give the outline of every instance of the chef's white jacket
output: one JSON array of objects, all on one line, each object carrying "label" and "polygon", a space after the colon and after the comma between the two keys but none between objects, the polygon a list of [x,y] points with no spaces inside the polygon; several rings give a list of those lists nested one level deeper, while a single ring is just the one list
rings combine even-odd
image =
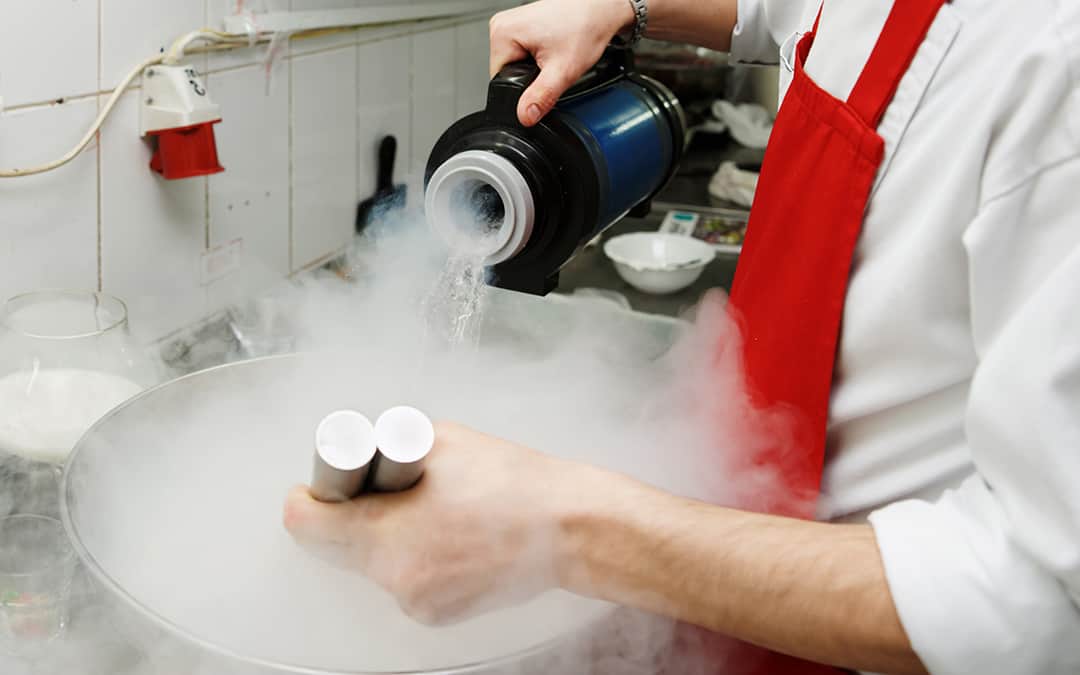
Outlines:
[{"label": "chef's white jacket", "polygon": [[[887,147],[857,249],[843,319],[837,376],[832,395],[823,518],[870,518],[899,615],[917,653],[933,674],[1080,673],[1080,97],[1080,3],[1073,0],[954,0],[940,12],[878,129]],[[835,97],[847,97],[891,8],[892,0],[826,0],[819,34],[807,62],[807,73]],[[742,62],[780,63],[782,89],[790,79],[791,52],[800,34],[811,30],[819,0],[741,0],[731,53]]]}]

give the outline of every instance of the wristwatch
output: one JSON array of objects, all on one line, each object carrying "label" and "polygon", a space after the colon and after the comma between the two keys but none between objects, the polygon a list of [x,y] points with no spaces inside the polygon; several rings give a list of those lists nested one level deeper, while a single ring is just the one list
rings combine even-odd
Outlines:
[{"label": "wristwatch", "polygon": [[612,44],[616,46],[628,49],[637,45],[644,36],[647,28],[648,20],[648,7],[647,0],[628,0],[635,14],[635,23],[629,40],[617,35]]}]

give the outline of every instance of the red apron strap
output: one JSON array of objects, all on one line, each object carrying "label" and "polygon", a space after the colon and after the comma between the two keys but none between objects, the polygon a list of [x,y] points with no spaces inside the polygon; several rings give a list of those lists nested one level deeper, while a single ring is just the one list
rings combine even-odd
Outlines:
[{"label": "red apron strap", "polygon": [[876,128],[895,93],[900,80],[906,72],[941,7],[951,0],[894,0],[892,8],[873,51],[848,99],[848,103],[870,128]]}]

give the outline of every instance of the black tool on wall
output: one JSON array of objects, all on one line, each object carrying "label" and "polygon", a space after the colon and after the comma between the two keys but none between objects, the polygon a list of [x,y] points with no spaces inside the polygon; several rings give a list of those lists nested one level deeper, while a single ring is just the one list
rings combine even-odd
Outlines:
[{"label": "black tool on wall", "polygon": [[361,232],[370,224],[390,212],[403,209],[406,203],[407,189],[405,184],[394,184],[393,175],[397,146],[396,138],[391,134],[383,138],[378,146],[377,165],[377,180],[375,193],[370,197],[359,204],[356,219],[356,232]]}]

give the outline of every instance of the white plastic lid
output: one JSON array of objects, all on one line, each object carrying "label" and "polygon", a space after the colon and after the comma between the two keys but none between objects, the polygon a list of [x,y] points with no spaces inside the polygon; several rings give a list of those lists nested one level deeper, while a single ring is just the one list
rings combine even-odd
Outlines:
[{"label": "white plastic lid", "polygon": [[[491,151],[471,150],[452,156],[437,169],[430,180],[425,197],[425,208],[429,224],[454,251],[472,253],[484,256],[486,265],[494,265],[509,259],[521,251],[528,242],[533,230],[535,215],[533,195],[520,171],[507,159]],[[494,220],[487,214],[475,213],[468,207],[477,191],[490,196],[497,196],[502,211],[501,218]]]},{"label": "white plastic lid", "polygon": [[410,463],[420,461],[431,451],[434,443],[434,428],[429,418],[416,408],[405,406],[398,406],[385,411],[378,419],[375,425],[375,439],[379,452],[387,458],[399,463]]},{"label": "white plastic lid", "polygon": [[341,410],[330,414],[321,421],[315,432],[315,441],[316,449],[321,459],[333,468],[344,471],[356,470],[371,462],[376,452],[375,432],[373,426],[366,416],[352,410]]}]

